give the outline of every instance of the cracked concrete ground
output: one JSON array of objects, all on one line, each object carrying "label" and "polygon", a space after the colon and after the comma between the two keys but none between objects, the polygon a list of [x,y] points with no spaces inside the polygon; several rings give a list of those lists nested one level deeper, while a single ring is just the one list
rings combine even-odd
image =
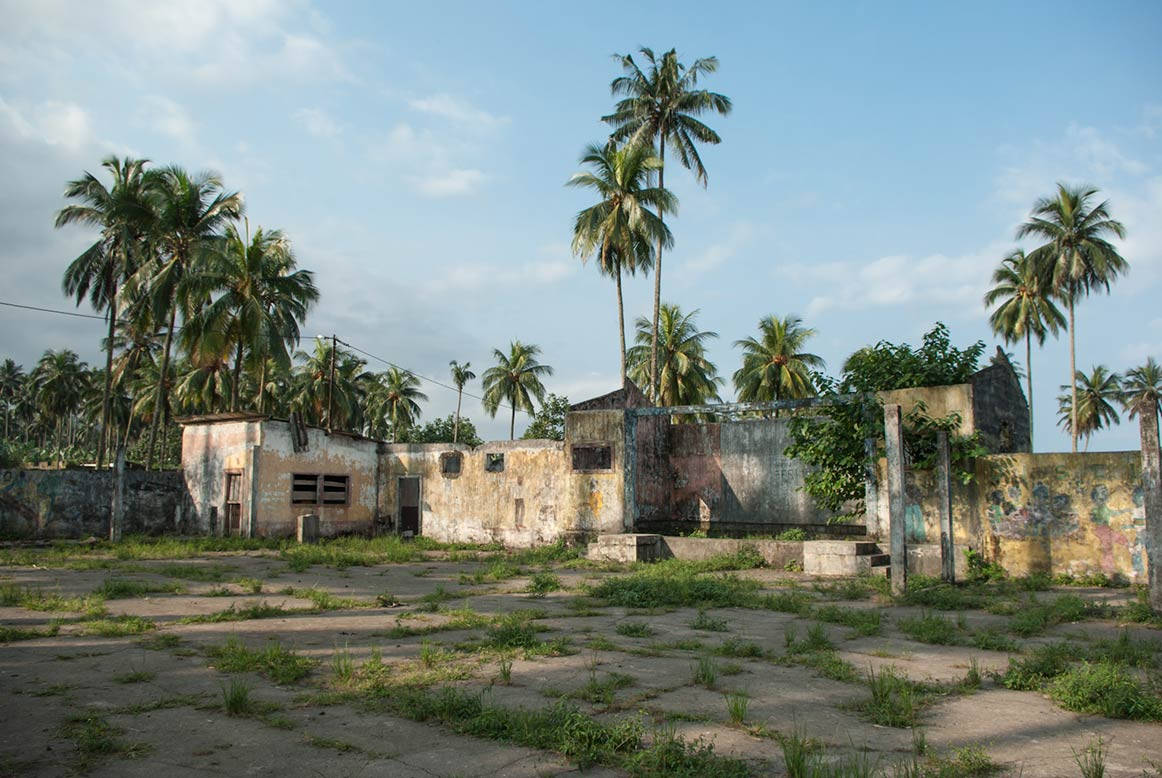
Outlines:
[{"label": "cracked concrete ground", "polygon": [[[563,589],[535,598],[525,591],[532,573],[500,581],[476,582],[485,562],[444,560],[336,569],[317,565],[297,573],[274,553],[221,553],[177,561],[110,561],[107,569],[0,567],[0,585],[84,597],[111,579],[183,586],[183,591],[104,601],[108,616],[137,616],[157,626],[146,633],[107,637],[85,634],[82,615],[0,606],[0,624],[11,629],[43,629],[60,620],[56,635],[0,643],[0,775],[194,776],[201,775],[372,776],[548,776],[578,772],[578,767],[560,754],[461,735],[438,725],[319,696],[339,672],[334,657],[350,658],[357,668],[375,653],[391,667],[426,667],[434,673],[464,657],[464,671],[445,682],[484,693],[503,707],[540,709],[564,697],[603,722],[636,715],[649,727],[664,723],[686,739],[704,738],[720,754],[744,758],[758,774],[783,775],[782,750],[775,734],[801,731],[835,754],[866,748],[885,766],[907,758],[914,746],[913,730],[875,725],[855,708],[869,695],[862,676],[871,668],[891,667],[911,679],[953,687],[975,661],[985,679],[978,690],[940,693],[920,713],[919,724],[931,752],[951,754],[965,746],[982,748],[1003,773],[1031,778],[1079,775],[1072,755],[1100,737],[1107,749],[1107,777],[1154,775],[1162,763],[1162,725],[1071,713],[1039,692],[1009,691],[988,675],[1008,667],[1008,652],[916,642],[898,629],[897,621],[923,612],[872,598],[832,604],[881,612],[880,633],[863,637],[836,623],[821,626],[841,657],[859,672],[855,681],[833,680],[808,667],[779,660],[788,629],[801,638],[817,621],[788,613],[744,608],[712,608],[706,615],[725,623],[723,632],[693,629],[696,608],[633,611],[590,601],[583,588],[619,571],[554,566]],[[487,616],[537,608],[541,640],[566,639],[569,652],[559,656],[514,656],[510,684],[502,684],[496,655],[456,652],[482,628],[440,629],[462,608]],[[226,674],[215,669],[208,651],[232,638],[258,650],[272,640],[318,662],[304,680],[281,686],[256,673]],[[85,755],[64,727],[70,716],[97,716],[137,750]],[[1082,641],[1128,631],[1137,640],[1162,641],[1157,630],[1100,620],[1060,625],[1023,642],[1027,647],[1055,639]],[[715,656],[719,675],[713,689],[693,683],[694,665],[730,640],[758,645],[764,656]],[[761,569],[740,572],[771,592],[795,588],[819,600],[808,576]],[[241,678],[264,715],[227,716],[222,707],[226,687]],[[211,615],[264,603],[285,609],[268,618],[209,622]],[[736,690],[749,696],[744,726],[730,723],[723,694]],[[1008,618],[982,611],[965,611],[965,627],[1004,629]],[[584,699],[587,683],[627,677],[596,702]],[[357,600],[321,610],[301,590]],[[1126,599],[1126,591],[1070,589],[1091,601]],[[428,667],[418,657],[434,648],[445,648]],[[586,775],[620,774],[614,768],[588,767]],[[646,624],[645,636],[634,636],[625,624]]]}]

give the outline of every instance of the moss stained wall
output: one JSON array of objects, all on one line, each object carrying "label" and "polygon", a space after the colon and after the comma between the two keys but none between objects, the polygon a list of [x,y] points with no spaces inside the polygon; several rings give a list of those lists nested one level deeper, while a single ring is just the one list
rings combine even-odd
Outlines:
[{"label": "moss stained wall", "polygon": [[197,532],[220,534],[225,511],[225,475],[228,470],[242,472],[243,524],[245,528],[250,512],[249,497],[252,493],[253,477],[249,467],[250,452],[261,441],[261,420],[240,420],[225,422],[186,424],[182,432],[182,461],[181,470],[192,505],[192,523]]}]

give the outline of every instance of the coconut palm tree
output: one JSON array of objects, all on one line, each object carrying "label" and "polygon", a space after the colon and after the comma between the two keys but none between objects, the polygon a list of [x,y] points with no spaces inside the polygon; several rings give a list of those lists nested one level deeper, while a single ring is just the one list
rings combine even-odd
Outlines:
[{"label": "coconut palm tree", "polygon": [[1049,294],[1048,288],[1034,263],[1022,249],[1016,249],[1003,259],[1000,266],[994,271],[992,280],[994,285],[984,296],[985,307],[997,306],[990,316],[989,321],[993,331],[1002,337],[1006,343],[1014,343],[1024,338],[1026,347],[1025,374],[1029,411],[1030,441],[1033,433],[1033,406],[1031,352],[1031,339],[1036,337],[1040,346],[1048,333],[1055,335],[1068,324]]},{"label": "coconut palm tree", "polygon": [[10,423],[11,411],[16,405],[25,385],[26,380],[22,366],[18,365],[11,359],[5,359],[0,366],[0,401],[4,406],[4,439],[10,439]]},{"label": "coconut palm tree", "polygon": [[[1079,298],[1098,288],[1108,292],[1111,282],[1128,269],[1128,263],[1107,239],[1111,237],[1125,238],[1125,230],[1122,224],[1111,217],[1107,201],[1091,205],[1099,189],[1086,185],[1074,186],[1058,183],[1056,196],[1038,199],[1028,220],[1017,229],[1017,239],[1034,238],[1047,241],[1028,255],[1054,296],[1067,305],[1070,343],[1070,376],[1076,376],[1076,359],[1075,304]],[[1078,398],[1076,381],[1070,381],[1070,400],[1072,452],[1076,453],[1080,431],[1077,415],[1082,408]]]},{"label": "coconut palm tree", "polygon": [[[1095,432],[1120,423],[1120,418],[1113,404],[1123,397],[1121,379],[1116,373],[1112,373],[1103,365],[1094,366],[1090,375],[1078,371],[1072,390],[1063,384],[1060,388],[1064,394],[1059,396],[1059,425],[1068,430],[1076,423],[1079,435],[1086,440],[1085,447],[1087,451],[1090,436]],[[1077,404],[1074,412],[1074,397]]]},{"label": "coconut palm tree", "polygon": [[56,214],[55,225],[58,229],[71,223],[98,227],[102,234],[66,268],[62,284],[64,294],[75,298],[78,306],[87,298],[94,310],[105,313],[108,320],[108,335],[100,420],[100,436],[97,447],[97,467],[102,467],[109,430],[110,399],[112,388],[113,337],[117,324],[121,288],[133,275],[144,259],[143,236],[149,232],[153,214],[147,202],[148,176],[146,172],[147,160],[109,156],[101,164],[112,176],[112,186],[107,188],[95,175],[88,173],[66,185],[65,197],[78,202],[65,207]]},{"label": "coconut palm tree", "polygon": [[368,403],[371,407],[368,414],[369,419],[390,419],[391,442],[396,442],[401,433],[405,433],[419,418],[422,412],[418,402],[428,400],[427,395],[420,391],[421,380],[411,373],[394,366],[383,373],[375,376],[375,381],[370,384]]},{"label": "coconut palm tree", "polygon": [[793,315],[781,318],[771,315],[759,321],[760,338],[751,337],[736,341],[734,345],[744,350],[742,367],[733,374],[733,382],[741,402],[765,402],[789,399],[801,399],[814,396],[816,392],[811,376],[811,370],[822,370],[826,364],[821,357],[803,350],[807,341],[816,334],[815,329],[804,327],[801,318]]},{"label": "coconut palm tree", "polygon": [[1139,415],[1148,417],[1152,410],[1155,416],[1162,413],[1162,366],[1150,356],[1145,364],[1127,371],[1122,380],[1122,393],[1121,400],[1131,419]]},{"label": "coconut palm tree", "polygon": [[64,349],[57,351],[48,350],[44,353],[30,377],[35,396],[36,407],[55,428],[57,454],[60,461],[67,426],[75,410],[80,403],[85,392],[87,380],[87,367],[72,350]]},{"label": "coconut palm tree", "polygon": [[513,340],[508,354],[494,348],[493,355],[497,362],[496,366],[490,368],[482,375],[483,405],[485,410],[493,419],[502,404],[506,401],[511,411],[510,424],[510,439],[515,439],[515,414],[518,409],[531,414],[535,412],[533,401],[544,402],[545,390],[540,377],[553,375],[552,367],[539,363],[537,358],[541,352],[539,346]]},{"label": "coconut palm tree", "polygon": [[289,241],[281,231],[258,228],[252,238],[242,235],[236,225],[228,225],[219,251],[208,252],[204,266],[192,283],[198,294],[217,297],[188,321],[182,332],[183,343],[188,348],[198,340],[221,341],[220,347],[233,352],[234,359],[229,410],[238,410],[244,359],[249,358],[258,368],[257,386],[264,385],[268,359],[272,359],[277,367],[290,369],[290,352],[300,342],[299,326],[319,296],[312,272],[298,269]]},{"label": "coconut palm tree", "polygon": [[[191,174],[179,167],[172,166],[159,171],[151,185],[151,198],[155,214],[154,234],[159,256],[137,273],[146,287],[159,320],[168,321],[161,357],[160,375],[168,375],[173,337],[179,310],[186,319],[206,300],[204,295],[195,295],[192,283],[202,268],[207,253],[223,240],[222,230],[233,220],[241,217],[243,205],[239,193],[224,191],[220,177],[210,172]],[[157,429],[165,412],[154,413],[149,439],[146,468],[152,467]],[[165,381],[159,381],[153,406],[164,411],[166,403]]]},{"label": "coconut palm tree", "polygon": [[[720,400],[718,389],[724,382],[717,374],[717,368],[706,356],[706,341],[719,336],[713,331],[698,331],[695,319],[699,309],[686,314],[676,304],[662,304],[660,314],[658,367],[659,375],[659,393],[650,397],[657,405],[666,406],[701,404]],[[653,332],[650,320],[639,316],[636,321],[635,345],[628,350],[627,359],[630,379],[641,385],[649,378],[651,365]]]},{"label": "coconut palm tree", "polygon": [[460,365],[457,361],[453,360],[449,362],[451,378],[457,389],[458,394],[452,441],[454,443],[458,442],[458,433],[460,418],[462,394],[464,386],[470,381],[476,378],[475,373],[470,370],[470,361]]},{"label": "coconut palm tree", "polygon": [[584,261],[596,253],[599,271],[615,279],[618,311],[621,385],[626,381],[626,351],[622,280],[622,270],[634,275],[639,270],[647,273],[653,263],[651,244],[656,241],[661,246],[673,246],[672,236],[661,218],[649,209],[662,213],[676,209],[676,198],[663,188],[647,186],[650,172],[661,170],[661,160],[647,143],[627,144],[619,148],[613,139],[602,148],[591,144],[581,156],[580,164],[590,166],[591,170],[575,173],[565,185],[592,189],[599,199],[598,203],[579,212],[574,223],[572,251]]},{"label": "coconut palm tree", "polygon": [[336,429],[358,430],[363,428],[365,415],[363,410],[371,374],[364,371],[365,363],[341,347],[335,351],[333,388],[331,384],[332,343],[330,338],[316,338],[314,353],[296,352],[296,358],[299,362],[292,377],[288,401],[288,409],[302,414],[306,422]]},{"label": "coconut palm tree", "polygon": [[[664,159],[667,145],[676,153],[681,164],[694,172],[696,180],[706,186],[707,173],[695,143],[719,144],[721,137],[697,117],[707,113],[728,114],[732,107],[730,99],[724,95],[697,88],[698,79],[717,70],[718,62],[715,57],[699,58],[688,66],[680,62],[674,49],[664,52],[659,59],[651,49],[643,47],[639,50],[648,68],[643,72],[631,54],[616,55],[624,73],[612,81],[610,87],[613,96],[622,98],[615,104],[614,112],[601,118],[613,127],[612,138],[621,141],[647,142],[657,147],[662,165],[658,170],[658,189],[664,190]],[[655,256],[654,299],[650,370],[652,396],[658,396],[658,349],[661,296],[661,264],[663,241],[659,236]],[[664,209],[657,214],[660,219],[664,218]]]}]

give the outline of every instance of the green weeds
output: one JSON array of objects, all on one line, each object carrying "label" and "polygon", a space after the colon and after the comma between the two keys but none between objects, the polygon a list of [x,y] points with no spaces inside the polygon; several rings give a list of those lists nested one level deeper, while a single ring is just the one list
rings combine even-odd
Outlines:
[{"label": "green weeds", "polygon": [[151,750],[150,746],[140,743],[133,743],[122,738],[126,730],[109,723],[105,717],[95,712],[84,712],[69,716],[59,730],[60,736],[73,742],[75,750],[74,759],[74,767],[80,772],[86,772],[106,760],[112,758],[139,758]]},{"label": "green weeds", "polygon": [[812,613],[812,617],[820,621],[842,625],[853,629],[856,635],[867,636],[879,634],[881,627],[881,612],[875,609],[855,608],[847,608],[836,605],[824,605],[815,609]]},{"label": "green weeds", "polygon": [[1048,685],[1050,696],[1059,704],[1068,710],[1083,713],[1098,714],[1111,718],[1162,721],[1162,699],[1148,689],[1123,666],[1107,662],[1091,663],[1086,662],[1060,674]]},{"label": "green weeds", "polygon": [[525,589],[531,597],[540,598],[551,592],[560,590],[562,586],[560,579],[554,574],[547,572],[538,572],[533,575]]},{"label": "green weeds", "polygon": [[137,598],[156,593],[173,594],[182,593],[185,588],[178,582],[154,582],[112,578],[106,578],[100,587],[94,591],[94,595],[106,599],[118,599]]},{"label": "green weeds", "polygon": [[283,617],[293,615],[296,611],[286,609],[280,606],[273,606],[263,601],[262,602],[238,608],[234,603],[224,610],[209,614],[185,617],[178,621],[183,624],[233,622]]},{"label": "green weeds", "polygon": [[730,575],[708,576],[688,567],[669,564],[677,560],[668,560],[631,575],[607,579],[591,588],[590,594],[612,605],[630,608],[689,607],[727,607],[748,605],[753,601],[754,593],[759,587],[757,582]]},{"label": "green weeds", "polygon": [[655,630],[647,624],[640,622],[621,622],[615,626],[616,633],[625,637],[638,638],[647,638],[655,635]]},{"label": "green weeds", "polygon": [[713,658],[706,656],[700,656],[693,668],[693,683],[703,686],[708,689],[713,689],[717,682],[719,671],[718,665]]},{"label": "green weeds", "polygon": [[283,647],[278,640],[268,641],[264,647],[256,650],[248,648],[235,636],[230,636],[225,644],[206,647],[205,651],[215,668],[224,673],[257,672],[278,684],[291,684],[306,677],[317,664],[317,660],[297,654],[293,650]]},{"label": "green weeds", "polygon": [[710,617],[704,609],[699,609],[697,614],[690,624],[690,628],[703,631],[724,632],[729,630],[727,620]]}]

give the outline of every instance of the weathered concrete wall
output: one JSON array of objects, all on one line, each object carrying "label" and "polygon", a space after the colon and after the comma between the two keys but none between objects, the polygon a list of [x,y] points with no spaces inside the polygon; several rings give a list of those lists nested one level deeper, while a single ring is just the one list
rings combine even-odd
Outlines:
[{"label": "weathered concrete wall", "polygon": [[[510,546],[530,546],[553,541],[562,536],[563,497],[568,487],[565,471],[564,444],[554,441],[513,441],[488,443],[474,449],[458,444],[391,444],[384,446],[380,508],[392,528],[399,527],[399,479],[404,476],[420,476],[420,534],[447,542],[500,542]],[[440,455],[458,451],[462,457],[459,473],[441,474]],[[485,470],[489,454],[504,454],[504,468],[499,473]]]},{"label": "weathered concrete wall", "polygon": [[[108,537],[113,478],[112,473],[88,470],[0,470],[0,537],[74,538],[91,536]],[[149,473],[130,470],[125,473],[125,525],[122,532],[153,534],[190,531],[186,521],[184,484],[180,473],[175,471]]]},{"label": "weathered concrete wall", "polygon": [[996,364],[982,370],[972,376],[971,382],[974,426],[985,446],[994,453],[1031,453],[1031,440],[1030,421],[1027,402],[1017,377],[1008,364]]},{"label": "weathered concrete wall", "polygon": [[802,490],[803,480],[809,469],[803,462],[786,457],[784,452],[790,442],[788,419],[752,419],[725,423],[669,425],[667,445],[668,483],[644,493],[639,487],[639,528],[662,521],[710,530],[720,529],[732,532],[769,532],[788,525],[824,524],[831,514],[816,507],[808,495]]},{"label": "weathered concrete wall", "polygon": [[[254,534],[262,536],[293,536],[296,532],[297,515],[316,514],[320,519],[319,531],[322,536],[370,532],[376,515],[376,477],[378,465],[377,442],[341,433],[328,434],[323,429],[307,428],[307,448],[299,452],[293,452],[290,424],[268,419],[262,423],[261,449],[255,458],[257,485],[255,492]],[[344,505],[330,504],[307,505],[291,503],[292,479],[293,474],[348,476],[348,503]]]},{"label": "weathered concrete wall", "polygon": [[961,423],[956,433],[964,436],[971,435],[976,429],[975,413],[972,386],[968,384],[909,388],[877,392],[877,396],[883,404],[900,404],[902,415],[906,415],[922,402],[927,415],[934,418],[943,417],[955,412],[960,415]]},{"label": "weathered concrete wall", "polygon": [[[595,410],[571,413],[566,416],[565,433],[567,484],[564,521],[570,532],[591,533],[616,533],[633,530],[625,525],[625,413],[619,410],[603,411]],[[574,446],[610,446],[611,467],[607,469],[576,470],[572,468]]]},{"label": "weathered concrete wall", "polygon": [[[965,547],[976,549],[1014,575],[1043,572],[1078,576],[1093,573],[1121,576],[1133,582],[1145,581],[1147,564],[1139,452],[1073,453],[988,455],[977,460],[973,483],[965,486],[954,479],[951,492],[954,536],[959,564]],[[939,543],[939,517],[933,471],[909,471],[906,476],[905,520],[909,545]],[[886,510],[879,515],[880,537],[887,524]]]},{"label": "weathered concrete wall", "polygon": [[244,527],[252,514],[251,501],[253,478],[250,465],[253,451],[260,445],[262,430],[260,420],[239,420],[206,424],[187,424],[182,429],[182,475],[192,506],[191,524],[196,532],[221,534],[225,512],[225,474],[229,471],[242,472],[242,518]]}]

